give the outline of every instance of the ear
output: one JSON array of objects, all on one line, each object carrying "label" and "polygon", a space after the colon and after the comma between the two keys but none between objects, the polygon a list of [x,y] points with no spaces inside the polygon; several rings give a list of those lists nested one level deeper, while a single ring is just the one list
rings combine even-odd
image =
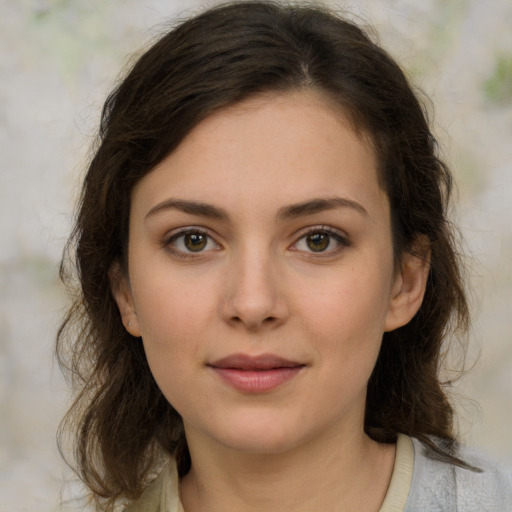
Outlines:
[{"label": "ear", "polygon": [[416,239],[411,250],[403,254],[400,268],[397,272],[393,285],[388,312],[386,317],[385,326],[385,332],[392,331],[407,324],[414,316],[418,311],[422,303],[426,288],[426,285],[430,267],[430,244],[427,236],[421,236]]},{"label": "ear", "polygon": [[109,270],[109,276],[111,292],[116,302],[125,328],[133,337],[141,337],[141,331],[134,305],[129,279],[125,271],[122,269],[120,264],[116,261],[111,266]]}]

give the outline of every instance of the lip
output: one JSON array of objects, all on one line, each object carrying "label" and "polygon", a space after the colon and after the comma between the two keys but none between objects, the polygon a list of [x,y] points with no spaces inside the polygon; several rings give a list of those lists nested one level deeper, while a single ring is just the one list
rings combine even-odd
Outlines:
[{"label": "lip", "polygon": [[218,360],[208,365],[223,381],[232,387],[240,391],[248,393],[261,393],[268,392],[280,386],[289,381],[299,374],[306,366],[304,363],[288,360],[278,356],[270,354],[265,354],[258,356],[251,356],[244,354],[234,354]]}]

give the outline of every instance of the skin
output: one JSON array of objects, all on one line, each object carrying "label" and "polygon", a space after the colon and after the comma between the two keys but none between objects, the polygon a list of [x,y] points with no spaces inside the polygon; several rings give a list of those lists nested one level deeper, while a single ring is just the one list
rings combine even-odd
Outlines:
[{"label": "skin", "polygon": [[[305,91],[283,95],[260,95],[215,113],[200,123],[174,152],[135,186],[131,200],[128,274],[112,269],[112,288],[124,322],[131,335],[142,337],[150,368],[162,392],[183,418],[192,461],[192,471],[182,480],[181,495],[186,511],[273,510],[378,511],[385,495],[393,468],[394,446],[377,444],[366,436],[363,429],[366,388],[379,351],[383,333],[406,324],[416,313],[423,297],[428,269],[426,262],[406,253],[398,270],[394,265],[388,197],[378,184],[375,157],[370,145],[353,130],[341,112],[313,91]],[[240,353],[252,356],[271,354],[299,363],[302,367],[289,380],[269,391],[254,393],[239,391],[221,378],[210,366],[221,358]]]}]

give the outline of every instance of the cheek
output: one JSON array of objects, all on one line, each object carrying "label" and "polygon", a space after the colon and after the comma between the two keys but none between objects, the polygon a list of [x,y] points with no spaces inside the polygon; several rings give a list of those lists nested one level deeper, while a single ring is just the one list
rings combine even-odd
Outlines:
[{"label": "cheek", "polygon": [[200,328],[201,317],[207,315],[210,308],[212,284],[207,276],[188,275],[188,271],[175,268],[165,261],[155,260],[142,267],[143,271],[139,274],[133,271],[132,288],[137,316],[144,332],[153,334],[155,329],[167,331],[178,331],[183,328],[189,329]]},{"label": "cheek", "polygon": [[142,332],[142,341],[149,366],[154,379],[169,403],[181,413],[183,406],[183,397],[190,397],[190,386],[194,373],[201,361],[201,338],[204,337],[205,327],[199,312],[203,312],[202,319],[207,306],[203,303],[204,297],[189,292],[184,293],[174,289],[159,290],[145,301],[146,306],[141,307],[138,316]]},{"label": "cheek", "polygon": [[318,359],[327,367],[332,378],[332,383],[343,386],[365,386],[378,356],[380,350],[389,300],[389,283],[387,279],[372,272],[358,274],[355,270],[331,279],[325,283],[321,291],[302,296],[302,317]]},{"label": "cheek", "polygon": [[362,276],[353,275],[349,278],[332,283],[324,292],[304,297],[303,309],[304,327],[308,331],[312,346],[315,351],[317,361],[322,371],[319,375],[327,402],[332,403],[343,402],[342,396],[348,400],[358,399],[366,394],[366,386],[377,359],[381,345],[387,308],[387,289],[384,283],[376,283]]},{"label": "cheek", "polygon": [[215,310],[212,294],[206,290],[204,282],[192,280],[182,279],[171,275],[164,279],[165,273],[156,272],[158,279],[153,279],[146,274],[142,286],[137,286],[137,281],[133,285],[134,297],[137,316],[141,329],[143,341],[149,363],[156,377],[160,368],[175,366],[177,370],[185,368],[184,363],[191,358],[184,357],[195,354],[199,350],[200,339],[205,336],[211,318]]},{"label": "cheek", "polygon": [[331,338],[336,335],[344,339],[358,343],[367,337],[380,339],[384,331],[384,324],[389,304],[389,282],[370,272],[366,274],[359,274],[354,270],[337,276],[333,276],[321,286],[308,289],[309,293],[302,293],[300,297],[302,314],[306,322],[315,330],[326,334],[325,338]]}]

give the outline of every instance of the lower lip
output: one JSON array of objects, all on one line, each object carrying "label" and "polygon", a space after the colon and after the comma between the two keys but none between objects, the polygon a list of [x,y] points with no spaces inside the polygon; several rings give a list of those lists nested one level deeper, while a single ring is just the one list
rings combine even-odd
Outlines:
[{"label": "lower lip", "polygon": [[228,384],[237,390],[248,393],[261,393],[270,391],[289,381],[299,374],[304,367],[298,366],[296,367],[284,367],[265,370],[245,370],[229,368],[224,368],[212,367],[215,372]]}]

